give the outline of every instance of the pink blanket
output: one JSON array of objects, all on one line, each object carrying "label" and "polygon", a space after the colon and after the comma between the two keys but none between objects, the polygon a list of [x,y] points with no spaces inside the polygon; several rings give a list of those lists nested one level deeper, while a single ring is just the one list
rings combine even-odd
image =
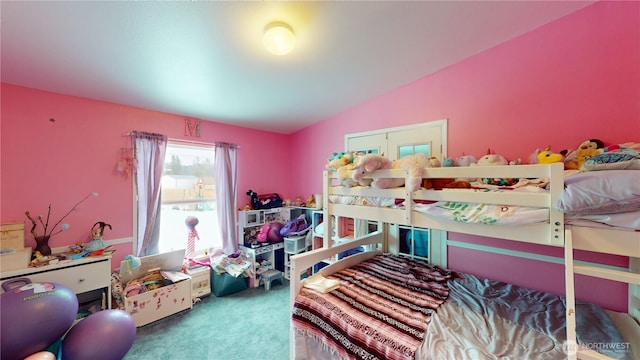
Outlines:
[{"label": "pink blanket", "polygon": [[304,287],[296,299],[293,311],[293,324],[296,330],[314,338],[328,347],[338,356],[349,359],[413,359],[415,351],[423,340],[425,331],[430,321],[432,313],[445,301],[449,292],[445,282],[456,276],[454,272],[429,265],[425,262],[394,255],[382,255],[326,277],[339,280],[342,285],[337,289],[325,294]]}]

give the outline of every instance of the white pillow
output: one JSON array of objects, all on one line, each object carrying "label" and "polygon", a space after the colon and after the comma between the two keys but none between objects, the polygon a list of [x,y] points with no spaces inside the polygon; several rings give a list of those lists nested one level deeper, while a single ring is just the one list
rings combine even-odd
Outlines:
[{"label": "white pillow", "polygon": [[559,211],[569,214],[599,214],[616,213],[640,210],[640,170],[608,170],[606,171],[592,171],[576,174],[565,178],[565,190],[554,206]]}]

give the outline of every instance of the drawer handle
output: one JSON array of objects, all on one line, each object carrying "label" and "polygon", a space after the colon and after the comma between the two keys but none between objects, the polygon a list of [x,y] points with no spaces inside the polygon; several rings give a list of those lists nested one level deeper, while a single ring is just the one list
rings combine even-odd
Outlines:
[{"label": "drawer handle", "polygon": [[84,278],[80,278],[79,281],[79,282],[83,282],[86,280]]}]

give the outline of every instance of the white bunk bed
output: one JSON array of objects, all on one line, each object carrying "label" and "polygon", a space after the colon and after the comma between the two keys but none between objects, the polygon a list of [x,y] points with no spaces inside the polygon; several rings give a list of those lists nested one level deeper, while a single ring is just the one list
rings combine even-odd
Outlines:
[{"label": "white bunk bed", "polygon": [[[369,187],[357,187],[349,188],[336,186],[336,175],[331,172],[324,171],[324,187],[323,208],[326,219],[339,216],[379,222],[378,230],[364,237],[333,246],[331,240],[325,236],[324,247],[291,257],[291,309],[303,286],[298,274],[324,260],[344,251],[363,245],[377,246],[377,250],[350,256],[322,269],[319,273],[326,276],[359,263],[391,249],[398,249],[398,244],[388,244],[388,237],[385,231],[385,224],[394,224],[441,230],[565,248],[567,358],[572,359],[610,359],[592,350],[571,346],[576,343],[576,313],[574,273],[630,283],[628,314],[638,322],[640,318],[638,286],[640,278],[640,232],[591,227],[565,225],[565,215],[553,206],[565,190],[563,163],[545,165],[484,166],[445,168],[426,168],[423,177],[435,179],[454,178],[508,178],[549,179],[549,184],[547,192],[517,192],[511,191],[497,192],[445,190],[419,190],[412,193],[404,188],[376,189]],[[433,217],[427,212],[416,211],[414,206],[378,207],[332,203],[330,199],[335,195],[395,198],[404,200],[404,204],[411,204],[414,200],[445,201],[541,208],[548,212],[548,220],[524,225],[506,226],[455,222],[448,219]],[[630,257],[630,270],[613,270],[596,266],[574,264],[573,250],[584,250]],[[371,178],[405,178],[409,176],[400,170],[380,170],[370,174]],[[291,334],[291,359],[296,358],[296,333],[292,323]],[[330,221],[324,221],[324,234],[331,234]]]}]

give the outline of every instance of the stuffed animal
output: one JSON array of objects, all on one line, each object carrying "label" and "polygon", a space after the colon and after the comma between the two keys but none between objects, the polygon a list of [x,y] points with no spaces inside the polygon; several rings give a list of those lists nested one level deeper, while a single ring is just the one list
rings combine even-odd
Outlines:
[{"label": "stuffed animal", "polygon": [[449,157],[445,157],[442,162],[442,167],[455,167],[456,165],[454,159]]},{"label": "stuffed animal", "polygon": [[111,287],[112,303],[115,303],[115,306],[112,305],[112,307],[118,309],[122,309],[125,307],[123,294],[124,292],[119,274],[116,272],[111,273]]},{"label": "stuffed animal", "polygon": [[337,170],[339,167],[347,165],[352,163],[354,159],[353,153],[348,152],[334,152],[332,157],[328,159],[328,163],[325,165],[326,169]]},{"label": "stuffed animal", "polygon": [[537,163],[542,164],[549,164],[559,162],[563,162],[565,157],[561,154],[557,153],[552,153],[551,151],[551,147],[547,146],[544,150],[538,153],[536,157],[537,159]]},{"label": "stuffed animal", "polygon": [[379,189],[399,187],[404,185],[412,191],[418,190],[422,181],[422,176],[425,167],[431,166],[429,160],[425,154],[420,153],[413,155],[408,155],[398,160],[393,161],[382,155],[376,154],[368,154],[361,157],[357,166],[355,166],[352,178],[356,181],[361,181],[370,173],[377,170],[394,169],[400,169],[408,173],[409,182],[405,185],[405,178],[377,178],[372,181],[371,186]]},{"label": "stuffed animal", "polygon": [[[497,154],[493,154],[489,148],[487,154],[480,158],[476,164],[471,164],[477,166],[498,166],[509,165],[509,163],[504,156]],[[484,184],[499,186],[511,186],[516,184],[519,179],[515,178],[483,178],[479,180]]]},{"label": "stuffed animal", "polygon": [[340,182],[342,186],[346,187],[361,186],[370,186],[373,179],[362,179],[359,181],[355,181],[353,178],[354,169],[360,161],[361,155],[355,155],[352,163],[342,166],[338,167],[336,171]]},{"label": "stuffed animal", "polygon": [[595,139],[590,139],[592,140],[587,140],[580,144],[580,146],[574,151],[570,152],[566,152],[565,159],[565,170],[579,170],[584,162],[591,157],[599,154],[603,153],[603,145],[602,141]]},{"label": "stuffed animal", "polygon": [[306,201],[305,206],[309,208],[315,208],[316,206],[315,201],[315,197],[313,194],[309,196]]},{"label": "stuffed animal", "polygon": [[[394,165],[394,162],[383,155],[377,154],[365,154],[359,160],[358,165],[354,167],[353,171],[352,179],[357,182],[363,180],[365,176],[377,170],[393,169]],[[403,186],[404,184],[404,179],[389,179],[377,178],[372,181],[371,186],[375,188],[387,188]]]},{"label": "stuffed animal", "polygon": [[477,163],[477,160],[475,156],[471,155],[465,155],[463,152],[463,155],[457,158],[457,166],[463,167],[466,166]]},{"label": "stuffed animal", "polygon": [[424,153],[418,153],[416,154],[406,156],[395,161],[395,163],[399,165],[399,168],[408,173],[407,183],[404,185],[412,192],[416,191],[419,189],[422,182],[422,176],[426,167],[432,167],[434,164],[441,165],[438,159],[434,162],[428,158]]},{"label": "stuffed animal", "polygon": [[496,166],[507,165],[509,164],[505,157],[501,155],[492,153],[491,149],[488,149],[487,154],[480,158],[475,165],[482,166]]}]

